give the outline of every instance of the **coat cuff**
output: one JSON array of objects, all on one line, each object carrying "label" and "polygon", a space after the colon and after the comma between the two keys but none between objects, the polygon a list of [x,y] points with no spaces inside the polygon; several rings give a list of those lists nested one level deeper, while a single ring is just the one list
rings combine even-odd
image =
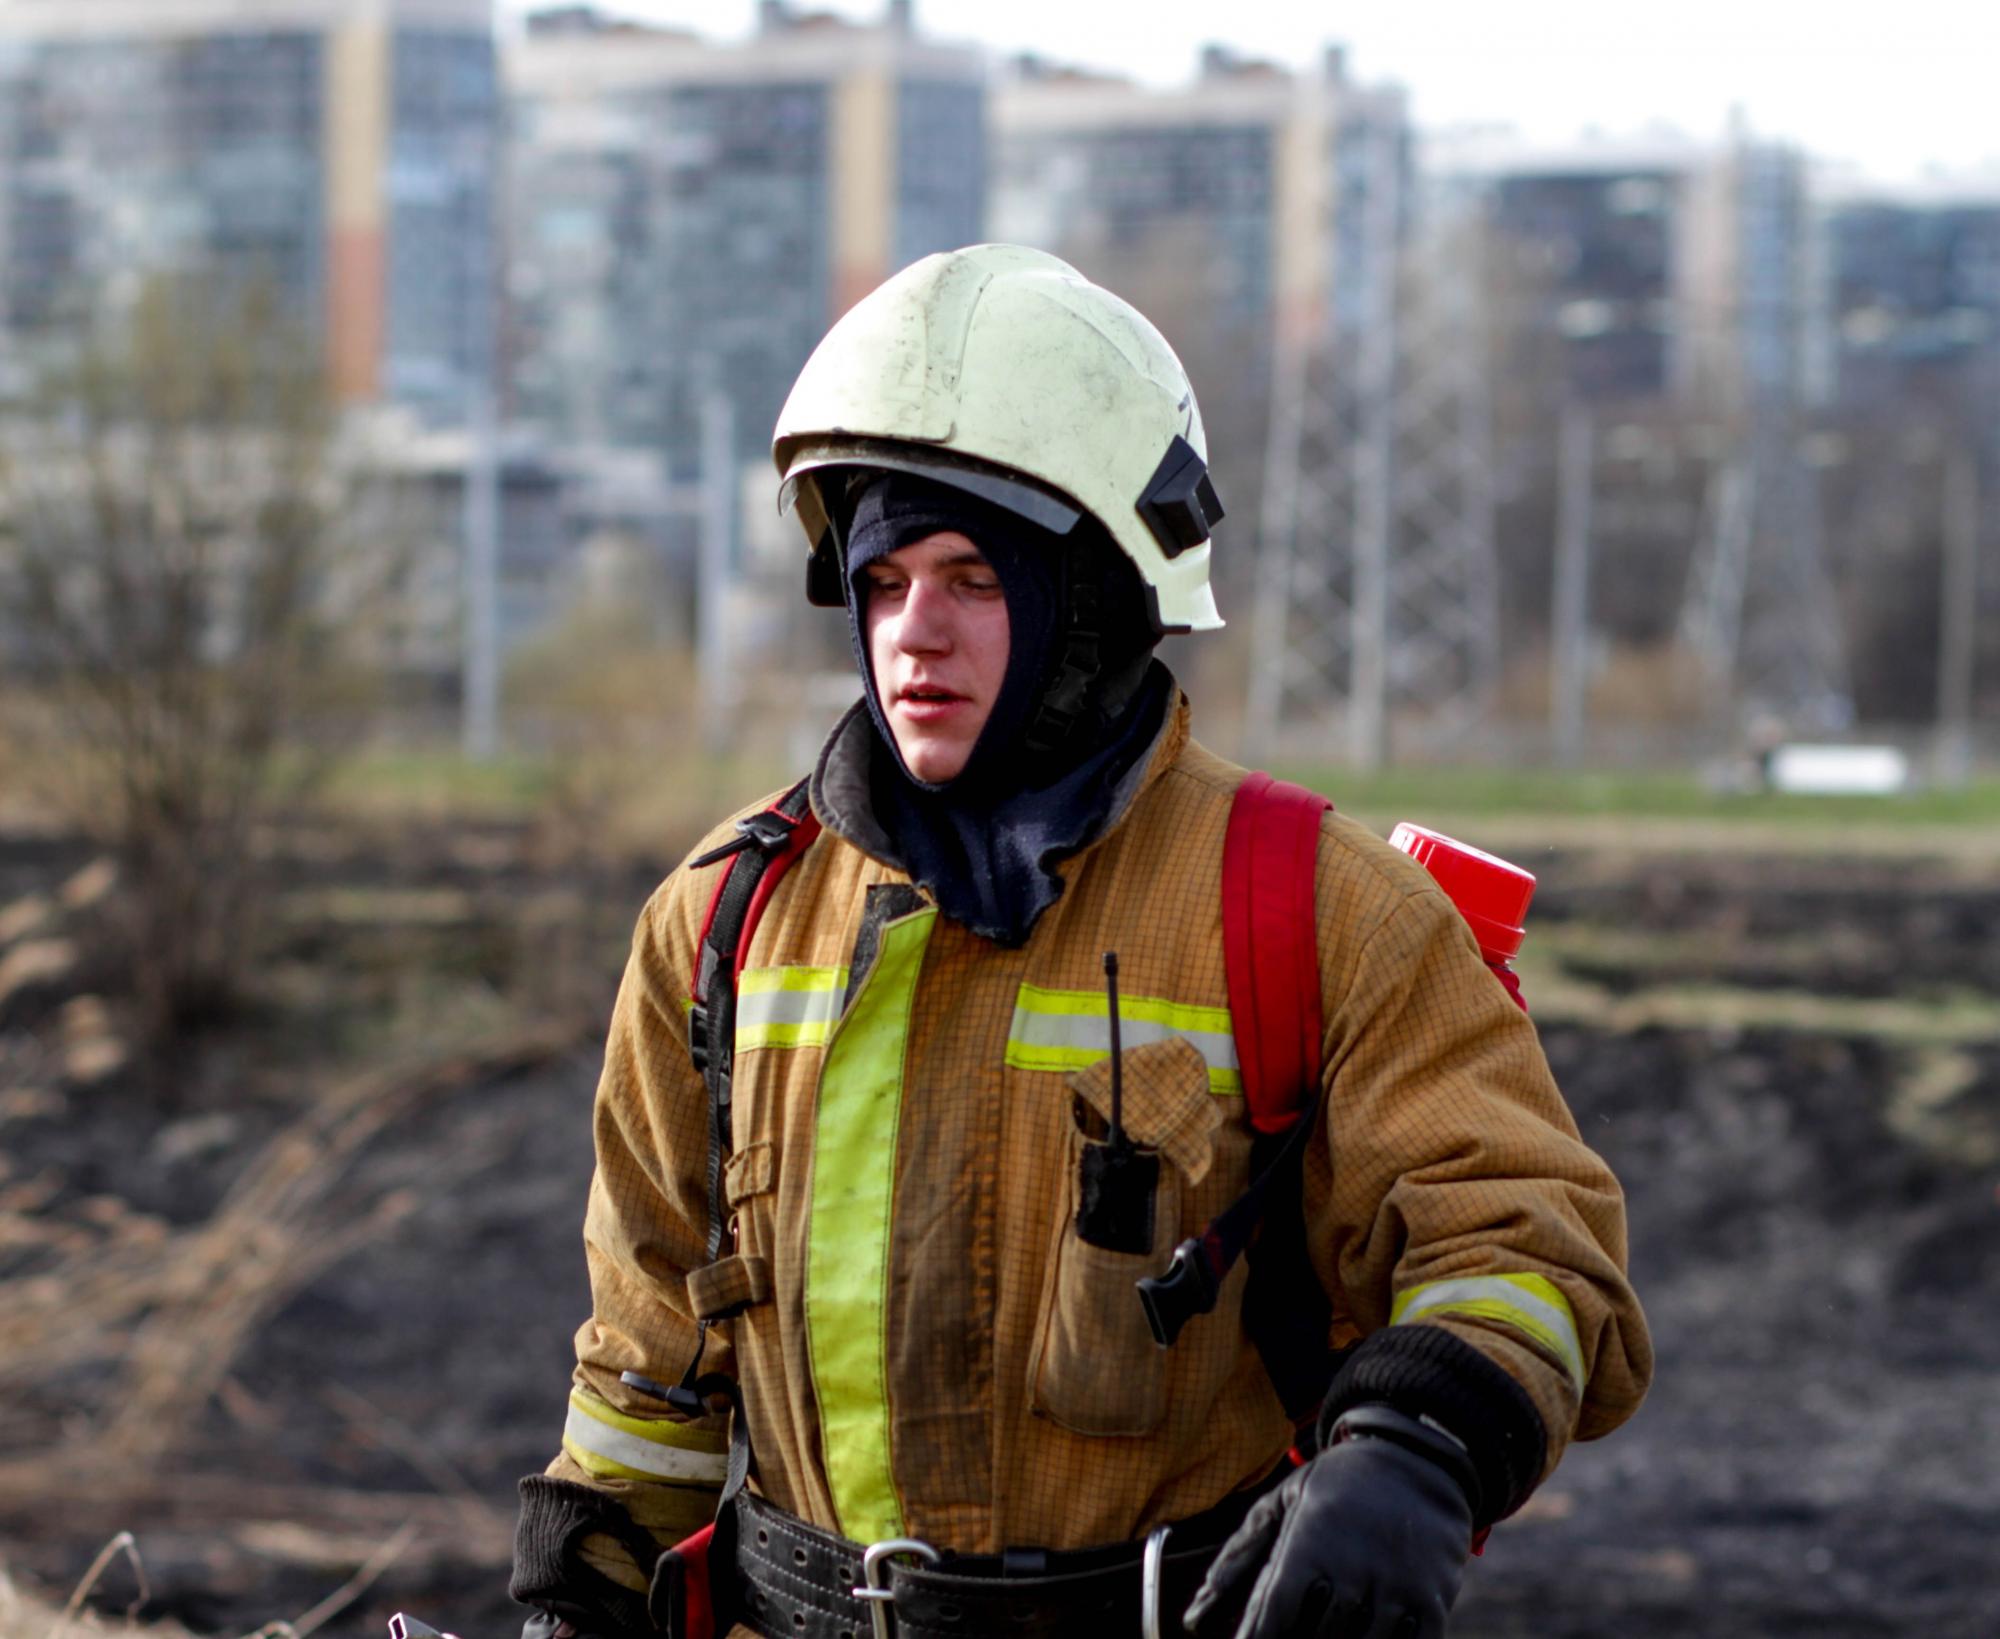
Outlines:
[{"label": "coat cuff", "polygon": [[1519,1509],[1544,1472],[1548,1435],[1530,1396],[1503,1367],[1487,1358],[1480,1350],[1438,1326],[1416,1323],[1387,1328],[1371,1335],[1351,1355],[1330,1388],[1317,1425],[1318,1442],[1324,1446],[1337,1419],[1348,1409],[1371,1402],[1386,1404],[1412,1417],[1429,1418],[1464,1445],[1480,1482],[1474,1527],[1481,1530]]}]

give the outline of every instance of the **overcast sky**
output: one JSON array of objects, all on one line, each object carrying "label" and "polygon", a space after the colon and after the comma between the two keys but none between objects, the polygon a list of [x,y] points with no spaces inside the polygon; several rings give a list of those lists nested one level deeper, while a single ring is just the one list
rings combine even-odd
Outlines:
[{"label": "overcast sky", "polygon": [[[1699,137],[1721,134],[1732,106],[1741,106],[1754,133],[1800,140],[1815,152],[1888,178],[2000,168],[2000,0],[1459,0],[1040,0],[915,0],[925,31],[1117,70],[1166,86],[1188,77],[1201,42],[1214,39],[1294,66],[1314,62],[1324,41],[1344,42],[1357,75],[1403,82],[1424,126],[1499,122],[1535,138],[1563,139],[1590,126],[1630,134],[1657,120]],[[716,38],[740,37],[752,29],[756,0],[595,0],[607,12],[688,26]],[[861,19],[880,17],[885,0],[819,0],[818,8]],[[534,8],[529,0],[501,0],[514,15]]]}]

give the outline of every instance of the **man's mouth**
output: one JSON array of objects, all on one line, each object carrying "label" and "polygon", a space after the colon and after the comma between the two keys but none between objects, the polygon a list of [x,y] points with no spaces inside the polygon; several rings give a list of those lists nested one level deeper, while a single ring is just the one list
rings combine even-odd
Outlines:
[{"label": "man's mouth", "polygon": [[944,730],[947,725],[960,721],[971,702],[969,697],[944,687],[928,684],[915,684],[906,686],[897,693],[895,710],[902,721],[914,727]]}]

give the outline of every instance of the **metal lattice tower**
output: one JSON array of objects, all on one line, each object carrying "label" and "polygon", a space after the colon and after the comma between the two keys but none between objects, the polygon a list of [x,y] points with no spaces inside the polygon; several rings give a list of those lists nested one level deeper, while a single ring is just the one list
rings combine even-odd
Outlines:
[{"label": "metal lattice tower", "polygon": [[1818,481],[1787,418],[1774,411],[1756,418],[1737,448],[1711,474],[1705,524],[1692,562],[1680,619],[1681,642],[1699,659],[1715,707],[1773,713],[1803,728],[1824,731],[1845,727],[1852,709],[1842,624],[1824,558]]},{"label": "metal lattice tower", "polygon": [[1447,219],[1424,236],[1404,284],[1402,371],[1395,400],[1394,571],[1390,578],[1390,698],[1415,713],[1416,722],[1433,740],[1459,740],[1488,715],[1498,672],[1498,588],[1486,348],[1476,226],[1468,220]]},{"label": "metal lattice tower", "polygon": [[1495,632],[1497,595],[1476,234],[1450,217],[1416,237],[1408,233],[1406,125],[1365,107],[1340,125],[1342,191],[1319,202],[1322,242],[1335,246],[1334,295],[1307,325],[1282,309],[1275,351],[1256,638],[1246,729],[1254,754],[1336,755],[1362,767],[1380,766],[1390,756],[1391,727],[1437,741],[1461,733],[1485,713],[1497,667]]}]

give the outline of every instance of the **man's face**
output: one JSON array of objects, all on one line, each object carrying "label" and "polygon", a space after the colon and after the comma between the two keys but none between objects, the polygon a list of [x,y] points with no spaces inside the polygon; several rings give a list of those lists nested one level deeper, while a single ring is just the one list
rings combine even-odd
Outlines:
[{"label": "man's face", "polygon": [[878,698],[905,766],[916,779],[941,784],[961,773],[996,703],[1007,669],[1010,639],[1007,607],[998,576],[967,535],[944,530],[898,549],[864,567],[865,627]]}]

